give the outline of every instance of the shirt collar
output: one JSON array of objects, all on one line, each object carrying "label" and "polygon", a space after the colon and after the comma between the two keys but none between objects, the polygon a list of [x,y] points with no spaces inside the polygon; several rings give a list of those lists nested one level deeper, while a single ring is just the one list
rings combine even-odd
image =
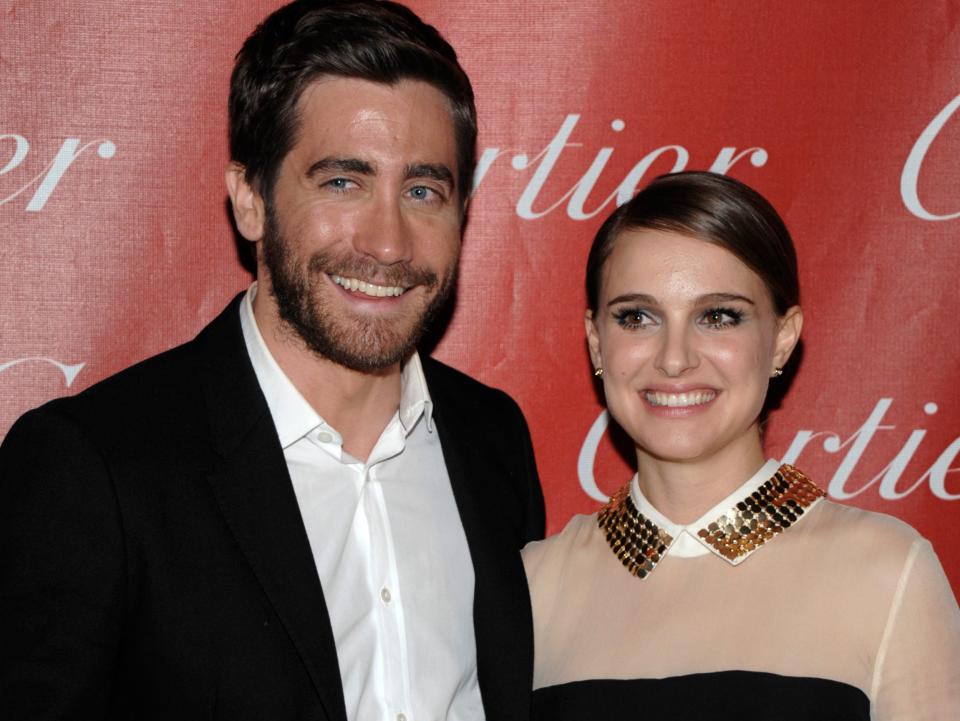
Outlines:
[{"label": "shirt collar", "polygon": [[[259,330],[253,311],[253,303],[257,290],[257,283],[253,282],[240,305],[241,327],[246,348],[262,391],[266,399],[281,445],[285,449],[320,426],[325,426],[339,440],[339,435],[310,405],[282,370],[269,350]],[[428,431],[433,431],[432,414],[433,405],[429,393],[421,362],[416,352],[401,366],[401,394],[398,415],[405,435],[409,435],[421,416],[425,416]]]},{"label": "shirt collar", "polygon": [[644,579],[665,556],[692,557],[712,553],[735,567],[769,541],[799,522],[807,511],[824,497],[825,493],[791,465],[769,461],[739,488],[693,523],[685,525],[673,523],[654,508],[644,497],[635,478],[616,492],[597,515],[597,522],[614,554],[633,575]]},{"label": "shirt collar", "polygon": [[637,510],[673,538],[666,555],[685,558],[701,556],[710,553],[723,557],[714,547],[704,541],[699,534],[700,529],[707,527],[739,502],[755,491],[775,474],[780,464],[776,459],[768,459],[761,468],[739,487],[692,523],[684,525],[674,523],[656,509],[645,497],[640,489],[637,475],[630,481],[630,495]]}]

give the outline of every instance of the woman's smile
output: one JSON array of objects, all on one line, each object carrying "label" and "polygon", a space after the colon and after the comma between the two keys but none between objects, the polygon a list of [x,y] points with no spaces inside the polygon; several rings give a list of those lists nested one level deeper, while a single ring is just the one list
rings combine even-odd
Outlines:
[{"label": "woman's smile", "polygon": [[698,410],[710,403],[717,397],[717,392],[712,389],[695,389],[679,391],[670,391],[646,389],[641,394],[648,404],[656,408],[662,408],[676,410]]}]

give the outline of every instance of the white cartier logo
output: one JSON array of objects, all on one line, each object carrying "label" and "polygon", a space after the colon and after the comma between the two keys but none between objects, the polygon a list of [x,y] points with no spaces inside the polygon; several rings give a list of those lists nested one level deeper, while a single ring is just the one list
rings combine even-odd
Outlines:
[{"label": "white cartier logo", "polygon": [[[515,206],[516,215],[525,220],[539,219],[564,206],[567,216],[574,220],[587,220],[603,212],[612,204],[619,205],[630,199],[643,182],[652,165],[660,159],[673,161],[671,166],[660,171],[675,172],[685,169],[689,165],[690,153],[684,146],[675,144],[665,145],[652,149],[636,162],[610,195],[588,207],[588,201],[614,153],[614,147],[606,146],[599,149],[590,165],[577,181],[558,197],[542,198],[543,190],[566,149],[583,147],[573,136],[580,119],[580,114],[567,114],[551,141],[536,154],[493,147],[485,148],[480,155],[474,178],[474,190],[478,189],[498,160],[508,155],[511,170],[518,173],[533,171]],[[89,150],[94,149],[98,157],[104,160],[112,159],[117,151],[116,143],[106,138],[97,138],[81,144],[81,138],[67,137],[41,171],[13,188],[0,191],[0,207],[17,199],[26,199],[25,209],[28,213],[41,211],[72,165]],[[923,220],[938,221],[960,218],[960,211],[938,213],[927,208],[919,198],[918,185],[923,162],[941,131],[960,107],[960,94],[942,108],[918,136],[904,164],[900,181],[900,192],[903,203],[913,215]],[[770,156],[762,146],[739,149],[733,146],[722,146],[708,170],[725,174],[737,163],[746,160],[756,167],[765,166]],[[31,151],[30,141],[21,134],[0,134],[0,177],[14,172],[21,166]],[[623,133],[627,124],[621,119],[614,119],[609,126],[614,133]]]},{"label": "white cartier logo", "polygon": [[[672,167],[658,172],[676,172],[687,168],[690,156],[689,152],[683,145],[665,145],[651,150],[633,166],[610,195],[588,209],[587,202],[614,152],[614,147],[601,147],[589,167],[577,182],[558,198],[542,198],[541,193],[566,148],[582,147],[582,143],[571,140],[581,115],[568,114],[555,135],[543,149],[532,157],[528,153],[487,147],[480,155],[474,178],[474,191],[478,188],[498,159],[506,155],[510,155],[510,167],[517,172],[525,172],[535,168],[516,205],[515,212],[521,219],[530,220],[542,218],[566,204],[566,215],[574,220],[587,220],[601,213],[613,203],[619,205],[628,201],[642,184],[649,169],[660,158],[673,161]],[[763,147],[751,147],[737,151],[737,147],[727,146],[719,150],[709,170],[725,175],[738,161],[746,159],[755,167],[762,167],[768,161],[768,153]],[[620,133],[627,127],[623,119],[614,119],[609,126],[613,132]]]},{"label": "white cartier logo", "polygon": [[906,160],[901,177],[900,189],[902,200],[909,211],[918,218],[930,221],[940,221],[960,218],[960,211],[943,214],[937,214],[928,210],[922,203],[918,194],[918,185],[921,168],[931,146],[943,128],[960,106],[960,94],[949,102],[933,119],[918,137]]},{"label": "white cartier logo", "polygon": [[26,363],[42,363],[51,365],[58,369],[64,377],[65,385],[69,388],[76,379],[78,375],[85,365],[83,362],[74,364],[64,363],[54,359],[46,357],[25,357],[4,362],[0,362],[0,374],[16,366]]},{"label": "white cartier logo", "polygon": [[[39,173],[23,182],[11,192],[0,191],[0,207],[19,198],[29,198],[25,207],[26,212],[38,212],[42,210],[67,171],[88,149],[95,148],[97,157],[106,160],[113,158],[118,148],[111,140],[104,138],[95,139],[82,144],[80,138],[71,138],[67,137],[62,143],[54,156]],[[0,169],[0,177],[16,171],[31,151],[29,140],[20,134],[0,134],[0,162],[3,162],[5,152],[10,152],[9,157]]]},{"label": "white cartier logo", "polygon": [[[960,493],[947,490],[947,476],[960,470],[951,466],[960,452],[960,437],[953,440],[927,470],[917,480],[907,481],[901,479],[905,470],[927,433],[925,429],[913,429],[901,448],[890,462],[874,477],[856,486],[851,483],[851,477],[869,444],[880,431],[894,431],[896,426],[882,423],[893,402],[893,398],[880,398],[862,425],[844,441],[838,433],[831,431],[798,430],[787,450],[780,460],[791,465],[802,465],[798,460],[805,448],[815,440],[819,440],[824,451],[833,455],[844,451],[843,457],[829,482],[827,490],[830,497],[840,500],[852,499],[875,487],[879,496],[885,500],[901,500],[926,484],[934,497],[949,501],[960,499]],[[580,485],[589,497],[606,503],[607,497],[599,488],[594,475],[594,468],[598,447],[610,421],[608,413],[604,409],[593,423],[586,436],[578,458],[577,471]],[[938,412],[937,403],[929,402],[923,406],[923,412],[930,417]]]}]

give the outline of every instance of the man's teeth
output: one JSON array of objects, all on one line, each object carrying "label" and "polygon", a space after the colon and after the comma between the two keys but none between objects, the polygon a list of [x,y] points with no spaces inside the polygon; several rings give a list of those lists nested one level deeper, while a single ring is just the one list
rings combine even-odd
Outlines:
[{"label": "man's teeth", "polygon": [[348,290],[362,293],[374,297],[400,296],[404,291],[403,287],[377,285],[354,278],[348,278],[336,275],[330,275],[333,282]]},{"label": "man's teeth", "polygon": [[647,401],[655,406],[678,408],[693,406],[704,404],[714,399],[717,394],[713,391],[695,391],[679,393],[651,392],[647,391],[644,395]]}]

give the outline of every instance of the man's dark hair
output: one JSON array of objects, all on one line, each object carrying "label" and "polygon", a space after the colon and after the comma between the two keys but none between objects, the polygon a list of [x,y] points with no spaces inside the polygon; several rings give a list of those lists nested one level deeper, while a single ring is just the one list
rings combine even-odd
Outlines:
[{"label": "man's dark hair", "polygon": [[449,100],[457,147],[457,192],[464,201],[470,192],[475,163],[477,125],[473,91],[453,49],[434,27],[425,23],[407,7],[385,0],[297,0],[272,13],[252,33],[238,53],[231,79],[229,106],[230,159],[244,166],[247,180],[269,203],[280,164],[296,142],[299,123],[297,108],[300,97],[309,84],[322,76],[353,78],[391,85],[405,79],[424,81],[441,91]]},{"label": "man's dark hair", "polygon": [[597,232],[588,257],[586,272],[586,291],[589,308],[596,314],[599,305],[603,267],[610,256],[617,238],[626,231],[644,229],[679,233],[717,245],[729,251],[759,276],[768,290],[777,314],[782,316],[789,308],[799,303],[799,285],[796,253],[790,234],[779,215],[764,197],[740,181],[711,172],[690,171],[659,176],[628,202],[614,211]]}]

